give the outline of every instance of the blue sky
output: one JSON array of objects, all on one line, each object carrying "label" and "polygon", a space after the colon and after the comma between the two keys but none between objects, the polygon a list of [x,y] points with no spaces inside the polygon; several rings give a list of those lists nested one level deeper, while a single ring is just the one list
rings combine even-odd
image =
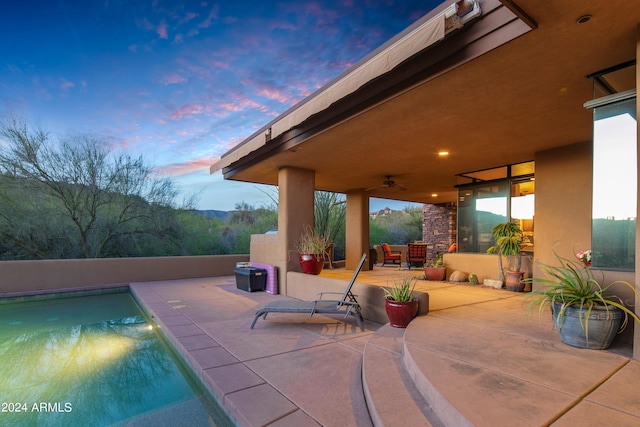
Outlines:
[{"label": "blue sky", "polygon": [[[382,0],[289,1],[214,1],[58,0],[51,1],[17,0],[3,3],[0,25],[0,119],[18,115],[60,137],[79,134],[95,136],[115,149],[142,155],[162,173],[173,177],[185,193],[199,192],[201,209],[231,210],[238,201],[255,205],[268,204],[268,196],[255,185],[223,181],[221,174],[209,175],[208,169],[222,154],[278,115],[310,94],[438,5],[442,1]],[[408,204],[371,200],[372,211],[383,207],[402,208]]]}]

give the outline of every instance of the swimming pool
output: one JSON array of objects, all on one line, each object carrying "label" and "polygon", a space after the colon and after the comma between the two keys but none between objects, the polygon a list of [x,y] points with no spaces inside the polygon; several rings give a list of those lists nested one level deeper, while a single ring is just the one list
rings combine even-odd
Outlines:
[{"label": "swimming pool", "polygon": [[18,302],[0,303],[0,425],[24,426],[119,425],[148,425],[231,426],[232,424],[202,386],[175,356],[151,323],[145,317],[128,292],[110,294]]}]

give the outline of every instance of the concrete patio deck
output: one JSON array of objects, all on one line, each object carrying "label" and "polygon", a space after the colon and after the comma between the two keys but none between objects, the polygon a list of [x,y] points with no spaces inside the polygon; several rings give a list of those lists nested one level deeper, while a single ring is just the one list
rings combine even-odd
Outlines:
[{"label": "concrete patio deck", "polygon": [[[522,309],[523,295],[500,290],[438,282],[421,282],[430,294],[430,314],[416,318],[405,330],[365,321],[365,332],[361,332],[353,320],[337,317],[273,314],[258,322],[253,330],[248,327],[257,308],[273,300],[287,297],[260,292],[249,293],[236,289],[234,276],[222,277],[131,284],[132,292],[238,424],[244,426],[419,426],[507,426],[640,425],[640,363],[630,359],[630,347],[617,345],[606,351],[581,350],[562,344],[549,319],[527,318]],[[376,270],[359,274],[358,282],[385,284],[389,274],[419,274],[419,270],[399,272]],[[351,271],[331,270],[324,273],[336,277],[350,278]]]}]

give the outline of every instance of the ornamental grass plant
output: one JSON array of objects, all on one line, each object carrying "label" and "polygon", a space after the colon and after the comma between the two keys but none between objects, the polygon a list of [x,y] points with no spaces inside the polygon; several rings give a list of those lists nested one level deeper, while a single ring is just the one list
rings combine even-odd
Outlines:
[{"label": "ornamental grass plant", "polygon": [[622,311],[624,318],[621,329],[622,331],[628,322],[629,316],[640,324],[640,319],[632,310],[625,306],[621,298],[611,293],[611,287],[615,285],[621,285],[631,290],[635,296],[636,291],[633,285],[625,281],[615,281],[605,286],[601,285],[604,280],[604,273],[600,272],[603,277],[599,280],[594,276],[596,271],[589,266],[561,257],[553,250],[554,255],[560,265],[539,264],[547,276],[542,278],[529,278],[524,282],[535,283],[541,283],[545,285],[541,288],[530,293],[526,298],[526,310],[528,314],[538,309],[540,316],[548,304],[556,318],[555,326],[558,331],[562,329],[565,319],[565,314],[568,307],[576,305],[579,309],[580,324],[588,338],[590,313],[594,307],[605,307],[612,306]]},{"label": "ornamental grass plant", "polygon": [[303,231],[296,245],[296,250],[301,254],[325,254],[326,250],[330,243],[328,239],[323,236],[315,234],[313,230],[310,226],[306,226]]}]

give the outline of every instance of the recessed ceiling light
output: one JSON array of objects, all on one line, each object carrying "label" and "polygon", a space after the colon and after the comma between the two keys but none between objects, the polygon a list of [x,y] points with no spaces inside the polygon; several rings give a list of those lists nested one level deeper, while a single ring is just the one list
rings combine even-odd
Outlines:
[{"label": "recessed ceiling light", "polygon": [[437,193],[433,193],[432,192],[431,197],[438,197],[438,194]]},{"label": "recessed ceiling light", "polygon": [[584,15],[580,17],[576,20],[577,24],[584,24],[589,22],[592,18],[592,16],[590,15]]},{"label": "recessed ceiling light", "polygon": [[449,154],[449,152],[445,150],[442,150],[438,152],[438,156],[442,157],[450,155]]}]

